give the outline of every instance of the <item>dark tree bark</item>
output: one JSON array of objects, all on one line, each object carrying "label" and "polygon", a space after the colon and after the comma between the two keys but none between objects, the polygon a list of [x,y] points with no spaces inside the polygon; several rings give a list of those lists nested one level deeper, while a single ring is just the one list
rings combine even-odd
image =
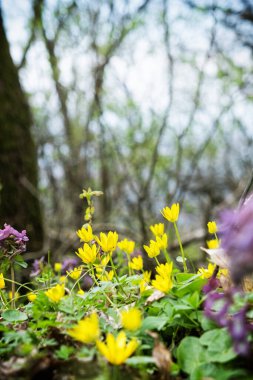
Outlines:
[{"label": "dark tree bark", "polygon": [[30,240],[29,245],[29,249],[36,250],[42,248],[43,238],[43,233],[41,213],[37,187],[38,180],[37,156],[34,142],[31,134],[32,120],[28,104],[26,98],[19,81],[18,72],[10,54],[10,50],[9,45],[4,28],[1,9],[0,6],[0,187],[0,229],[5,222],[13,226],[18,229],[26,229]]}]

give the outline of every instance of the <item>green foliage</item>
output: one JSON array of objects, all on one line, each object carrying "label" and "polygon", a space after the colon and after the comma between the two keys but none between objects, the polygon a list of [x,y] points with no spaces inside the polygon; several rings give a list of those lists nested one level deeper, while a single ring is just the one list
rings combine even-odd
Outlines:
[{"label": "green foliage", "polygon": [[2,318],[8,322],[19,322],[27,320],[28,318],[27,314],[18,310],[7,310],[2,313]]},{"label": "green foliage", "polygon": [[[112,231],[95,236],[91,223],[78,232],[79,238],[87,241],[77,253],[83,262],[74,270],[66,271],[65,276],[61,276],[61,265],[55,266],[49,263],[40,263],[39,271],[29,284],[19,285],[19,289],[26,289],[29,293],[16,298],[16,308],[10,308],[10,303],[7,299],[7,291],[1,278],[1,300],[2,310],[0,328],[0,353],[7,362],[12,356],[22,358],[28,368],[30,359],[47,357],[67,363],[76,360],[91,362],[97,360],[97,365],[103,362],[101,356],[116,367],[125,363],[140,373],[170,372],[171,379],[187,375],[190,380],[202,380],[205,376],[221,380],[247,376],[248,372],[243,369],[243,360],[238,358],[233,348],[233,343],[226,329],[218,327],[204,316],[203,309],[204,296],[202,289],[210,275],[210,270],[204,270],[200,273],[190,273],[186,266],[183,273],[173,264],[167,250],[166,232],[162,233],[163,239],[154,237],[153,248],[157,250],[155,281],[151,277],[151,273],[142,271],[142,264],[137,268],[126,263],[133,263],[132,255],[126,250],[133,245],[128,240],[118,247],[118,233]],[[234,312],[240,310],[246,303],[252,304],[252,293],[235,296]],[[93,281],[88,291],[81,291],[82,279],[88,272]],[[93,204],[92,197],[101,194],[90,189],[82,192],[82,197],[89,199],[88,210]],[[90,223],[93,216],[93,210],[89,216]],[[252,311],[249,307],[248,316],[252,316]],[[179,250],[183,258],[183,246]]]}]

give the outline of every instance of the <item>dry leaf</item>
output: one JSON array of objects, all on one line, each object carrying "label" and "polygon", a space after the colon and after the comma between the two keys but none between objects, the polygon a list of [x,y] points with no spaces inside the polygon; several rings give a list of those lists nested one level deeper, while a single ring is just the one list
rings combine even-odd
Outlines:
[{"label": "dry leaf", "polygon": [[150,304],[164,297],[165,295],[166,294],[158,290],[155,290],[147,299],[145,303],[145,306]]},{"label": "dry leaf", "polygon": [[154,347],[152,352],[152,356],[154,359],[157,366],[160,371],[161,375],[160,379],[163,380],[167,380],[171,377],[169,376],[172,363],[171,353],[170,352],[163,343],[159,340],[159,336],[156,332],[150,331],[148,333],[155,341]]},{"label": "dry leaf", "polygon": [[223,276],[225,275],[221,274],[219,279],[220,281],[221,287],[225,290],[223,291],[228,291],[230,288],[231,290],[231,288],[233,284],[229,275],[227,276]]},{"label": "dry leaf", "polygon": [[253,279],[250,277],[245,277],[243,280],[243,287],[244,291],[248,292],[252,292],[253,290]]},{"label": "dry leaf", "polygon": [[226,253],[222,248],[213,249],[209,249],[202,247],[200,249],[207,253],[210,257],[210,259],[213,263],[217,265],[221,268],[226,268],[226,270],[229,266],[229,258]]}]

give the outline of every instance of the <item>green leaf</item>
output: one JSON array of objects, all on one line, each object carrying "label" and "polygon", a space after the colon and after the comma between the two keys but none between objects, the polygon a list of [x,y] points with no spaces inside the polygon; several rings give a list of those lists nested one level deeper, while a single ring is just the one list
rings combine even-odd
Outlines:
[{"label": "green leaf", "polygon": [[200,299],[199,292],[195,291],[195,292],[189,295],[186,300],[194,309],[197,309],[199,305],[200,301]]},{"label": "green leaf", "polygon": [[168,317],[163,315],[164,316],[150,316],[144,319],[141,329],[143,331],[150,330],[154,330],[152,329],[158,330],[158,331],[162,329],[168,321]]},{"label": "green leaf", "polygon": [[56,349],[55,354],[58,359],[67,360],[69,357],[75,350],[74,348],[69,346],[63,345],[61,345],[59,350],[57,350]]},{"label": "green leaf", "polygon": [[197,368],[191,373],[190,380],[201,380],[205,379],[225,380],[238,379],[243,380],[249,379],[248,377],[244,377],[245,375],[245,371],[241,369],[233,369],[224,367],[218,364],[208,363],[204,363],[206,364],[203,364]]},{"label": "green leaf", "polygon": [[200,292],[203,286],[206,282],[206,280],[199,277],[189,282],[188,280],[185,284],[184,284],[180,286],[176,289],[175,294],[179,297],[181,297],[188,293]]},{"label": "green leaf", "polygon": [[206,358],[205,351],[202,346],[199,339],[195,337],[185,337],[181,342],[177,350],[177,355],[178,363],[181,369],[188,374],[190,374],[198,367],[202,364],[206,362]]},{"label": "green leaf", "polygon": [[205,332],[200,338],[201,344],[208,347],[207,349],[208,361],[211,362],[224,363],[232,360],[237,356],[233,349],[231,339],[226,329],[215,329]]},{"label": "green leaf", "polygon": [[9,322],[13,322],[24,321],[28,319],[28,317],[26,313],[18,311],[19,310],[7,310],[2,313],[2,318],[7,321]]},{"label": "green leaf", "polygon": [[16,264],[22,267],[23,268],[27,268],[28,266],[28,264],[26,263],[21,255],[19,255],[15,257],[14,265],[15,264]]}]

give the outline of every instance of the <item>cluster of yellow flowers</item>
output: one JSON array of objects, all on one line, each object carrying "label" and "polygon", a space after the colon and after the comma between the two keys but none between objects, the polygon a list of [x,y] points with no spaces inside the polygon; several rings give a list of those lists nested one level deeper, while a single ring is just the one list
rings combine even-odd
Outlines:
[{"label": "cluster of yellow flowers", "polygon": [[[143,255],[134,256],[135,242],[125,238],[120,241],[117,232],[110,231],[106,233],[102,232],[97,237],[94,233],[91,224],[91,219],[94,211],[90,196],[96,193],[89,190],[81,195],[89,201],[89,208],[86,218],[90,222],[76,232],[82,244],[75,254],[81,259],[82,264],[66,272],[66,276],[61,276],[62,263],[54,263],[54,269],[59,283],[44,292],[50,301],[56,304],[65,296],[65,291],[70,292],[65,288],[67,280],[76,281],[73,287],[78,283],[77,295],[83,295],[84,291],[80,287],[80,281],[85,268],[99,287],[99,281],[108,282],[116,278],[119,284],[117,273],[112,258],[113,253],[117,248],[124,252],[128,261],[129,274],[131,275],[133,270],[142,272],[139,277],[139,290],[141,294],[148,289],[155,289],[166,294],[173,288],[173,264],[168,253],[168,236],[165,231],[165,226],[162,222],[150,226],[150,230],[153,236],[148,245],[142,245],[149,258],[154,258],[157,264],[155,278],[151,280],[151,272],[144,271]],[[101,335],[99,315],[93,311],[66,331],[69,336],[78,341],[85,344],[95,344],[100,353],[113,365],[122,365],[135,351],[139,344],[136,338],[127,339],[128,333],[130,337],[141,327],[143,315],[137,307],[125,307],[119,311],[119,323],[121,330],[116,336],[108,332],[104,341]],[[161,213],[166,220],[174,225],[175,230],[183,260],[184,271],[187,272],[186,260],[177,225],[180,209],[179,203],[175,203],[170,207],[164,207]],[[212,240],[207,241],[207,245],[211,249],[219,248],[219,240],[217,236],[217,225],[213,220],[207,224],[209,234],[215,235]],[[203,280],[211,277],[215,269],[215,264],[209,263],[207,268],[199,268],[198,273]],[[27,294],[28,301],[33,302],[38,296],[32,291]],[[2,272],[0,275],[0,289],[5,288],[5,280]],[[222,275],[227,276],[227,270],[221,269],[218,273],[218,278]],[[162,253],[166,263],[160,263],[157,258]],[[109,262],[112,269],[107,268]]]},{"label": "cluster of yellow flowers", "polygon": [[[138,342],[136,338],[131,339],[127,344],[126,332],[120,331],[116,338],[110,333],[107,334],[105,341],[100,340],[100,334],[99,319],[97,313],[93,313],[81,320],[74,326],[66,332],[74,339],[86,344],[96,343],[98,349],[103,356],[112,364],[119,365],[125,362],[127,358],[131,356],[138,346]],[[134,331],[140,328],[142,320],[141,311],[135,307],[130,309],[121,311],[121,323],[123,328],[130,331]]]}]

